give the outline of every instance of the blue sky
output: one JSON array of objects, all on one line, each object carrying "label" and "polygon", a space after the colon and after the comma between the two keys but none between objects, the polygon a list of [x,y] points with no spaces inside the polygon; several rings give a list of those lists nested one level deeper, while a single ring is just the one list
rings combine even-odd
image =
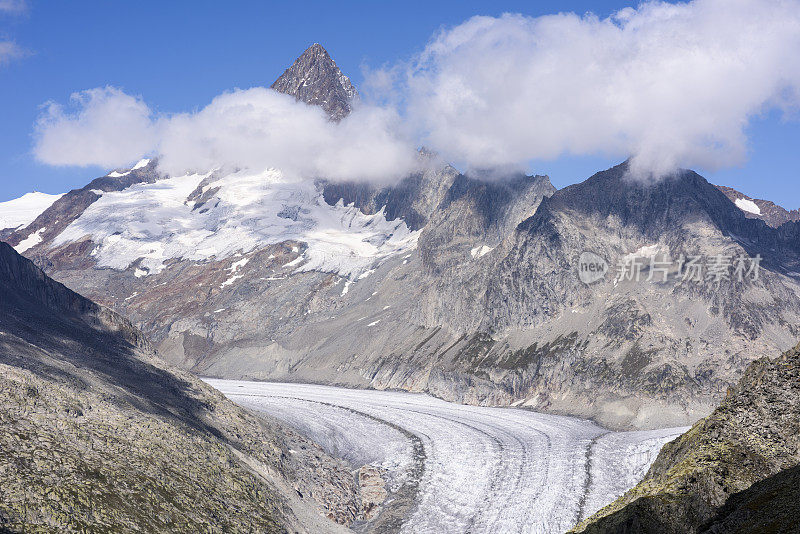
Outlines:
[{"label": "blue sky", "polygon": [[[624,2],[477,2],[473,1],[431,2],[408,1],[402,2],[131,2],[100,1],[52,2],[31,1],[22,13],[0,13],[0,39],[13,40],[26,53],[0,67],[0,200],[15,198],[32,189],[54,193],[85,185],[90,179],[105,174],[108,169],[53,167],[37,163],[31,152],[35,122],[45,101],[66,102],[72,92],[108,85],[120,87],[129,94],[140,95],[158,112],[192,111],[207,105],[213,97],[233,88],[269,85],[311,43],[320,42],[327,48],[342,70],[358,85],[362,80],[361,65],[376,67],[407,59],[420,52],[438,28],[455,26],[474,15],[499,15],[507,11],[536,16],[560,11],[593,12],[602,17],[631,4]],[[733,186],[752,196],[773,200],[788,208],[800,208],[800,187],[796,186],[800,164],[800,125],[773,112],[752,122],[749,129],[750,155],[745,166],[709,173],[697,169],[713,182]],[[582,156],[533,163],[529,171],[549,175],[557,188],[579,181],[618,161],[598,156]]]}]

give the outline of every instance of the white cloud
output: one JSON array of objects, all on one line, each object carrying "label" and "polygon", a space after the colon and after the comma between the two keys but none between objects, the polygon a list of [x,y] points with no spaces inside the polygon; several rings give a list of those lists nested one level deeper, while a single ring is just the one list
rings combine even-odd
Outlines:
[{"label": "white cloud", "polygon": [[[399,65],[370,73],[365,86],[380,97],[383,106],[360,105],[339,124],[328,121],[322,110],[265,88],[238,90],[218,96],[207,107],[192,113],[155,116],[143,101],[114,88],[94,89],[73,95],[71,110],[50,103],[38,123],[35,156],[49,164],[122,166],[148,154],[160,154],[163,168],[172,173],[217,167],[278,168],[302,178],[394,180],[415,167],[413,146],[423,144],[455,163],[482,170],[486,176],[523,166],[531,160],[555,158],[565,154],[631,157],[637,174],[663,174],[679,166],[712,170],[741,163],[747,155],[746,126],[752,117],[773,107],[796,108],[800,102],[800,0],[697,0],[683,4],[650,3],[620,11],[608,19],[564,14],[533,18],[520,15],[474,18],[436,35],[410,66]],[[402,103],[402,115],[392,111]]]},{"label": "white cloud", "polygon": [[475,17],[436,36],[409,70],[406,89],[409,119],[418,127],[425,144],[441,152],[445,157],[476,167],[491,167],[570,154],[601,154],[623,157],[633,155],[636,170],[661,174],[680,166],[712,169],[741,163],[746,156],[746,125],[751,117],[772,106],[797,105],[800,92],[800,4],[794,0],[698,0],[685,4],[650,3],[620,11],[609,19],[563,14],[533,18],[517,15]]},{"label": "white cloud", "polygon": [[413,147],[399,136],[399,118],[390,110],[361,105],[339,123],[330,122],[321,108],[298,102],[292,97],[264,88],[253,88],[246,90],[239,90],[216,97],[207,107],[196,113],[177,115],[160,120],[158,151],[162,156],[162,166],[172,172],[187,169],[207,169],[219,166],[246,167],[256,169],[275,167],[296,176],[336,179],[379,180],[397,178],[407,172],[416,160]]},{"label": "white cloud", "polygon": [[[12,40],[2,40],[0,43],[0,66],[3,66],[13,60],[26,56],[30,53],[19,46]],[[27,11],[28,6],[26,0],[0,0],[0,15],[19,15]]]},{"label": "white cloud", "polygon": [[279,168],[291,177],[312,178],[380,180],[395,179],[408,172],[417,162],[413,146],[396,135],[401,129],[397,115],[387,109],[360,106],[339,123],[330,122],[321,108],[298,102],[292,97],[264,88],[238,90],[218,96],[209,105],[197,112],[155,117],[144,102],[115,88],[92,89],[72,96],[75,112],[68,113],[58,104],[49,104],[39,123],[34,151],[39,160],[52,165],[99,165],[107,167],[123,166],[147,154],[158,154],[163,171],[176,174],[191,170],[207,170],[219,167],[236,167],[262,170],[269,167]]},{"label": "white cloud", "polygon": [[57,103],[46,104],[37,124],[35,154],[40,161],[52,165],[73,165],[77,166],[100,165],[106,167],[114,167],[133,161],[155,149],[156,132],[148,106],[140,99],[126,94],[119,89],[107,87],[88,90],[71,95],[72,113]]}]

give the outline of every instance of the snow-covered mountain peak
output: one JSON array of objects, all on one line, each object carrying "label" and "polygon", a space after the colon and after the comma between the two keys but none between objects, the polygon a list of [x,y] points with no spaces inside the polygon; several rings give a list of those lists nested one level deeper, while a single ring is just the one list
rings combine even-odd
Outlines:
[{"label": "snow-covered mountain peak", "polygon": [[150,162],[152,160],[144,158],[140,160],[130,169],[126,171],[122,171],[116,170],[111,172],[106,175],[112,177],[121,177],[129,175],[132,171],[146,167]]},{"label": "snow-covered mountain peak", "polygon": [[387,221],[383,211],[370,215],[363,214],[358,208],[340,203],[332,206],[324,202],[321,191],[313,182],[291,180],[275,168],[258,173],[244,170],[220,176],[214,173],[193,174],[136,184],[124,190],[108,192],[92,204],[53,241],[53,247],[89,238],[97,245],[92,254],[100,267],[124,270],[136,264],[140,275],[161,272],[168,260],[179,259],[194,261],[219,260],[241,253],[247,253],[267,245],[292,240],[308,244],[296,264],[299,271],[314,270],[338,273],[343,276],[355,278],[367,271],[384,257],[414,249],[419,232],[411,232],[402,220]]},{"label": "snow-covered mountain peak", "polygon": [[64,194],[49,194],[38,192],[25,193],[22,197],[0,203],[0,230],[23,227],[31,223],[36,217],[50,206]]}]

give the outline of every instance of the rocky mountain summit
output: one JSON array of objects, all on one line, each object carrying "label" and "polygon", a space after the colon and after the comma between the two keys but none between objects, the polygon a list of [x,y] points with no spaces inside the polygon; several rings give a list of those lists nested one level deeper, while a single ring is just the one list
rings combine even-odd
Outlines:
[{"label": "rocky mountain summit", "polygon": [[792,350],[773,360],[762,358],[751,364],[736,387],[731,389],[722,403],[711,415],[699,421],[685,434],[665,445],[644,479],[633,489],[578,527],[575,532],[596,533],[665,534],[695,532],[714,533],[743,532],[796,532],[800,515],[800,405],[800,344]]},{"label": "rocky mountain summit", "polygon": [[[130,318],[172,363],[204,376],[310,382],[428,392],[448,400],[487,405],[510,405],[592,418],[615,428],[649,428],[684,425],[708,414],[754,358],[793,347],[800,333],[800,222],[788,222],[776,228],[746,214],[719,189],[688,169],[651,184],[631,179],[626,162],[557,192],[546,176],[513,175],[490,179],[461,171],[421,149],[419,171],[390,186],[325,180],[291,182],[277,169],[162,177],[155,162],[115,172],[61,198],[29,225],[12,233],[7,239],[55,279]],[[311,47],[284,76],[296,82],[323,70],[330,82],[338,75],[323,48]],[[585,252],[605,266],[598,279],[586,284],[579,273]],[[311,95],[308,101],[320,105],[333,100]]]},{"label": "rocky mountain summit", "polygon": [[273,420],[255,418],[191,375],[171,368],[155,356],[144,335],[121,316],[84,298],[51,279],[7,245],[0,242],[0,479],[0,532],[124,531],[169,532],[223,531],[228,532],[334,532],[362,516],[358,487],[347,465],[326,456],[319,447]]},{"label": "rocky mountain summit", "polygon": [[311,105],[317,105],[321,107],[328,113],[332,120],[339,121],[350,113],[353,101],[358,97],[358,93],[348,77],[343,74],[332,59],[325,48],[316,43],[303,52],[287,70],[272,84],[271,88],[279,92],[293,96],[298,100]]},{"label": "rocky mountain summit", "polygon": [[768,200],[752,198],[732,188],[724,186],[717,186],[721,191],[745,213],[748,217],[761,219],[774,228],[778,228],[786,223],[800,221],[800,210],[796,209],[790,211]]}]

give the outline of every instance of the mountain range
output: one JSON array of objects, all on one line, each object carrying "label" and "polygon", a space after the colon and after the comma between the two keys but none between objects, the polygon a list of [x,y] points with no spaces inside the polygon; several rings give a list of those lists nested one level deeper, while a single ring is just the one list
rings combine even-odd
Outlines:
[{"label": "mountain range", "polygon": [[[170,363],[201,376],[309,382],[427,392],[448,400],[485,405],[509,405],[591,418],[613,428],[651,428],[684,425],[708,414],[754,358],[789,349],[800,336],[800,224],[791,213],[712,184],[690,170],[681,170],[653,184],[631,179],[626,162],[557,191],[546,176],[513,175],[489,178],[461,172],[425,148],[418,154],[420,170],[391,185],[328,180],[298,181],[278,169],[222,171],[168,177],[159,170],[157,157],[142,160],[132,168],[116,170],[58,198],[28,225],[4,230],[5,239],[55,280],[132,320]],[[356,89],[319,44],[308,48],[271,87],[310,105],[322,106],[333,121],[342,120],[359,103]],[[589,285],[579,276],[583,257],[593,257],[606,271]],[[697,281],[686,277],[685,260],[696,257],[705,270]],[[725,260],[727,277],[707,277],[715,262]],[[734,276],[736,264],[746,267],[745,277]]]}]

